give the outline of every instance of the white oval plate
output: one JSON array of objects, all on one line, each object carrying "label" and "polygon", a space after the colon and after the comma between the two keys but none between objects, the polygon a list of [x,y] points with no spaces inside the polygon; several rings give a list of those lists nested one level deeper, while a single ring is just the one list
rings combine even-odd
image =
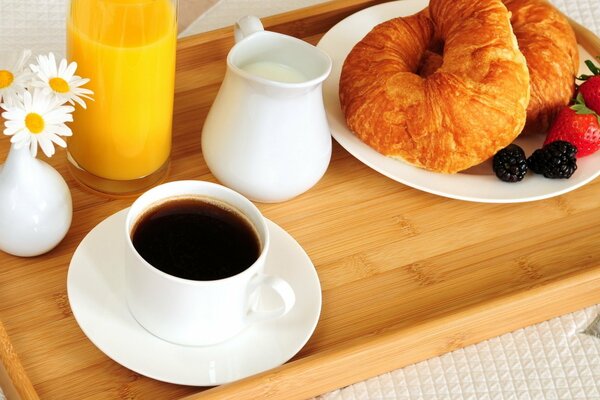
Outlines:
[{"label": "white oval plate", "polygon": [[[347,127],[340,105],[338,94],[340,74],[344,60],[355,44],[363,38],[375,25],[395,17],[412,15],[425,7],[429,2],[421,0],[403,0],[370,7],[348,17],[337,24],[323,36],[317,46],[332,56],[333,68],[330,76],[324,83],[324,101],[332,135],[339,144],[360,161],[382,174],[396,181],[420,190],[441,196],[468,201],[492,203],[517,203],[544,199],[560,195],[583,186],[600,175],[600,152],[578,160],[578,169],[570,179],[553,180],[529,172],[523,181],[516,183],[506,183],[501,181],[493,174],[490,160],[467,171],[453,175],[436,173],[421,169],[382,155],[357,138]],[[537,148],[541,147],[544,140],[544,135],[531,135],[523,138],[518,138],[515,142],[523,148],[528,156]],[[585,72],[584,60],[593,58],[580,46],[581,73]]]}]

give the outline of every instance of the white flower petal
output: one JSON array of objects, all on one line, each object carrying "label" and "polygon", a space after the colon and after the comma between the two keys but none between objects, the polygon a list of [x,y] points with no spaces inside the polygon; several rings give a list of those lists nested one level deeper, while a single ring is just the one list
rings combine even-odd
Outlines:
[{"label": "white flower petal", "polygon": [[59,146],[63,148],[66,148],[67,145],[65,140],[63,140],[60,136],[53,134],[49,134],[48,137],[51,141],[55,143]]},{"label": "white flower petal", "polygon": [[49,138],[44,135],[39,135],[38,140],[38,142],[42,150],[47,157],[51,157],[54,155],[55,151],[54,146],[52,142]]},{"label": "white flower petal", "polygon": [[85,101],[78,96],[73,96],[71,100],[77,102],[83,109],[87,109],[87,107]]},{"label": "white flower petal", "polygon": [[9,128],[11,128],[19,126],[24,126],[24,118],[17,120],[9,120],[5,122],[5,126]]},{"label": "white flower petal", "polygon": [[67,69],[67,63],[66,59],[63,58],[60,62],[59,64],[57,76],[59,76],[63,77]]},{"label": "white flower petal", "polygon": [[15,144],[17,148],[23,147],[24,145],[28,144],[30,140],[30,136],[27,132],[23,131],[16,134],[11,137],[10,142]]},{"label": "white flower petal", "polygon": [[29,144],[29,148],[31,156],[35,158],[37,155],[37,150],[38,146],[37,139],[35,136],[29,136],[30,139]]},{"label": "white flower petal", "polygon": [[68,66],[63,76],[69,78],[68,80],[71,81],[75,78],[74,74],[76,71],[78,65],[77,64],[77,63],[73,61]]},{"label": "white flower petal", "polygon": [[30,65],[30,70],[34,71],[39,80],[47,84],[49,80],[50,70],[50,64],[46,56],[40,54],[37,58],[37,65],[33,64]]},{"label": "white flower petal", "polygon": [[90,99],[92,98],[86,95],[92,95],[93,93],[94,92],[90,90],[85,88],[73,88],[72,92],[76,94],[86,98]]},{"label": "white flower petal", "polygon": [[14,105],[19,103],[20,99],[20,97],[18,93],[15,89],[15,85],[11,85],[11,87],[6,88],[2,90],[0,90],[0,96],[4,105],[3,108],[6,109],[14,106]]},{"label": "white flower petal", "polygon": [[63,110],[63,112],[67,113],[71,113],[75,111],[75,108],[71,106],[61,106],[61,110]]},{"label": "white flower petal", "polygon": [[30,80],[33,76],[33,75],[30,71],[26,70],[23,70],[15,74],[13,84],[17,83],[20,84],[24,84],[26,85],[28,80]]},{"label": "white flower petal", "polygon": [[3,113],[2,112],[2,117],[7,120],[21,120],[21,121],[25,118],[26,114],[26,113],[23,108],[21,108],[9,107],[8,110]]},{"label": "white flower petal", "polygon": [[17,71],[21,71],[24,67],[27,61],[30,57],[32,53],[30,49],[25,49],[21,54],[21,56],[17,62],[15,66],[15,70]]},{"label": "white flower petal", "polygon": [[17,149],[19,149],[25,146],[27,144],[23,141],[21,141],[15,140],[15,136],[13,136],[12,138],[11,136],[10,142],[15,145],[13,146]]},{"label": "white flower petal", "polygon": [[5,121],[5,125],[6,127],[23,126],[24,124],[24,117],[20,119],[10,120]]},{"label": "white flower petal", "polygon": [[49,67],[48,71],[51,76],[54,77],[58,75],[56,60],[54,55],[51,51],[48,56]]},{"label": "white flower petal", "polygon": [[28,142],[29,140],[30,135],[28,131],[27,130],[23,128],[23,129],[19,131],[11,137],[11,141],[12,143],[23,142]]},{"label": "white flower petal", "polygon": [[30,85],[34,88],[46,88],[48,87],[48,83],[45,81],[41,79],[39,75],[37,75],[30,81]]},{"label": "white flower petal", "polygon": [[40,55],[36,57],[37,64],[30,64],[29,67],[36,75],[40,75],[45,73],[45,57],[41,55]]},{"label": "white flower petal", "polygon": [[57,124],[67,122],[72,122],[72,117],[70,114],[58,109],[54,109],[44,114],[44,120],[49,124]]},{"label": "white flower petal", "polygon": [[23,104],[25,112],[28,113],[32,108],[32,97],[30,92],[29,91],[25,91],[23,94]]},{"label": "white flower petal", "polygon": [[55,97],[58,101],[57,107],[59,105],[64,105],[68,103],[72,104],[71,99],[71,93],[69,92],[65,93],[55,93]]},{"label": "white flower petal", "polygon": [[6,127],[3,132],[6,136],[11,136],[24,129],[23,128],[22,126],[16,126],[14,127]]},{"label": "white flower petal", "polygon": [[32,96],[32,100],[31,105],[30,112],[35,112],[39,113],[45,108],[43,102],[44,104],[44,99],[48,97],[49,96],[45,94],[43,90],[37,88],[33,90]]},{"label": "white flower petal", "polygon": [[60,125],[55,126],[52,133],[59,134],[57,135],[68,137],[72,136],[72,131],[69,127],[64,124],[60,124]]},{"label": "white flower petal", "polygon": [[50,110],[55,107],[55,97],[51,94],[46,93],[44,90],[39,89],[35,89],[33,95],[33,99],[32,110],[40,114],[44,114]]},{"label": "white flower petal", "polygon": [[88,78],[81,78],[77,76],[74,76],[70,83],[72,87],[78,87],[83,85],[89,82],[91,80]]},{"label": "white flower petal", "polygon": [[60,114],[67,114],[75,110],[72,106],[70,106],[61,104],[61,99],[52,98],[53,102],[49,108],[47,110],[45,114],[49,114],[53,115]]}]

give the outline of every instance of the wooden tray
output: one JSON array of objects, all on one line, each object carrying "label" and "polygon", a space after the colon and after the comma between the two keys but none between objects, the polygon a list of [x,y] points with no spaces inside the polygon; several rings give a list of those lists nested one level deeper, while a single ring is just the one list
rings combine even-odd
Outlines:
[{"label": "wooden tray", "polygon": [[[29,259],[0,254],[0,318],[8,334],[0,334],[1,359],[22,398],[54,399],[171,398],[302,399],[477,342],[528,325],[600,302],[600,182],[596,181],[567,195],[539,202],[519,204],[477,204],[447,199],[424,193],[395,182],[369,169],[336,144],[328,172],[316,187],[296,199],[280,204],[259,206],[266,216],[290,232],[307,251],[317,268],[323,288],[323,312],[314,336],[295,358],[279,368],[230,384],[210,389],[172,385],[143,377],[110,360],[83,335],[72,315],[66,293],[66,277],[71,255],[84,236],[106,217],[128,206],[133,199],[108,199],[89,193],[76,184],[68,173],[63,152],[49,161],[66,177],[72,191],[75,210],[73,224],[65,240],[49,254]],[[202,123],[218,89],[225,70],[225,56],[232,44],[232,31],[228,28],[181,40],[178,52],[174,146],[169,180],[198,179],[214,181],[200,154],[200,134]],[[355,11],[381,1],[340,0],[263,20],[267,28],[306,39],[312,43],[337,22]],[[588,34],[589,51],[598,55],[597,38]],[[0,161],[5,158],[9,140],[1,140]]]}]

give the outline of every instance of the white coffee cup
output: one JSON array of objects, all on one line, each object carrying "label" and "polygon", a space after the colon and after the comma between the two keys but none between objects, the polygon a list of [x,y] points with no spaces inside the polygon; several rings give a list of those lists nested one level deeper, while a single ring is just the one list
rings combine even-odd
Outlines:
[{"label": "white coffee cup", "polygon": [[[269,232],[264,218],[254,204],[237,192],[217,184],[201,181],[175,181],[158,186],[141,195],[132,205],[127,214],[125,227],[126,231],[125,277],[127,302],[131,313],[144,328],[156,336],[167,341],[184,345],[211,345],[230,339],[252,323],[278,318],[286,314],[295,304],[294,291],[288,283],[281,278],[263,273],[270,246]],[[132,241],[132,232],[138,219],[145,211],[166,200],[183,196],[208,198],[223,203],[244,215],[255,228],[260,244],[260,255],[252,265],[240,273],[223,279],[202,281],[185,279],[165,273],[145,261],[135,248]],[[273,290],[281,300],[279,308],[271,310],[256,310],[259,295],[262,290]]]}]

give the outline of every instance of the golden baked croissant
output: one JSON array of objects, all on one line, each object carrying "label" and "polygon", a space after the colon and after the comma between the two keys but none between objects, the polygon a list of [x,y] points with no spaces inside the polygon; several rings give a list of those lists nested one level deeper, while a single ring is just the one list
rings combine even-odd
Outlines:
[{"label": "golden baked croissant", "polygon": [[579,60],[578,49],[575,34],[569,23],[554,7],[543,0],[503,0],[511,14],[511,23],[519,44],[520,49],[526,58],[530,74],[531,95],[525,131],[542,133],[548,130],[550,125],[561,108],[568,103],[573,96],[575,88],[575,77],[579,68]]},{"label": "golden baked croissant", "polygon": [[[457,172],[482,162],[513,141],[525,124],[527,106],[529,99],[529,75],[524,57],[519,50],[511,28],[507,9],[500,0],[431,0],[429,10],[432,19],[423,14],[390,20],[377,26],[356,45],[345,60],[340,79],[340,101],[349,128],[363,141],[381,153],[429,170],[447,173]],[[432,45],[435,25],[436,34],[445,42],[443,65],[428,77],[423,78],[415,73],[426,50]]]},{"label": "golden baked croissant", "polygon": [[[511,23],[521,51],[526,59],[530,75],[530,101],[528,106],[525,132],[540,133],[546,132],[561,108],[569,103],[573,96],[575,89],[575,78],[579,68],[579,57],[578,48],[574,31],[568,22],[555,8],[544,0],[502,0],[511,13]],[[435,52],[427,51],[423,57],[418,72],[423,77],[427,77],[436,71],[442,64],[442,56]]]},{"label": "golden baked croissant", "polygon": [[[526,59],[530,75],[530,102],[528,106],[527,119],[524,132],[543,133],[548,130],[552,122],[562,107],[568,104],[572,98],[575,90],[575,78],[579,68],[579,57],[578,48],[574,31],[568,22],[555,8],[544,0],[502,0],[511,13],[511,23],[521,51]],[[421,61],[418,73],[423,77],[429,76],[441,66],[443,59],[437,52],[427,51]]]}]

